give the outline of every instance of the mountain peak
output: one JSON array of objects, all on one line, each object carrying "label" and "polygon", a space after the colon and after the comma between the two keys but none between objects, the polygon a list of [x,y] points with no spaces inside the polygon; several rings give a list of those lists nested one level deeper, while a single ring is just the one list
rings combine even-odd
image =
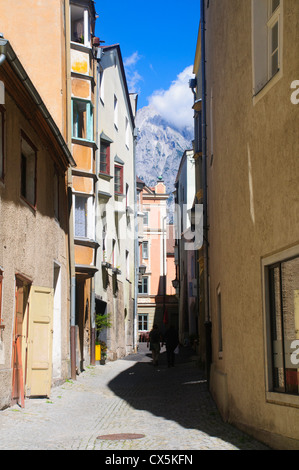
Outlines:
[{"label": "mountain peak", "polygon": [[138,110],[136,118],[136,127],[139,129],[136,150],[136,167],[137,175],[149,186],[153,186],[157,180],[158,177],[162,175],[166,186],[167,193],[172,194],[177,173],[182,156],[185,150],[192,148],[193,133],[188,128],[182,129],[178,129],[172,124],[168,122],[156,111],[154,107],[149,105]]}]

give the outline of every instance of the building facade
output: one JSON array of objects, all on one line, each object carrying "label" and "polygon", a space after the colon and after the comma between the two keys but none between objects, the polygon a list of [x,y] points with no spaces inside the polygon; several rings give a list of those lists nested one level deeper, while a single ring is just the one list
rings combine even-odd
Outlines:
[{"label": "building facade", "polygon": [[136,253],[135,200],[136,191],[135,174],[135,117],[137,102],[137,95],[131,95],[128,90],[121,52],[119,45],[101,47],[98,68],[98,117],[97,121],[98,141],[97,173],[98,181],[96,187],[97,196],[96,205],[96,240],[100,246],[97,267],[98,271],[95,278],[96,309],[98,314],[108,314],[111,325],[100,338],[107,343],[108,351],[108,359],[113,360],[124,356],[134,350],[136,346],[136,341],[134,330],[136,311],[136,283],[135,260]]},{"label": "building facade", "polygon": [[73,214],[74,266],[75,276],[72,272],[72,290],[75,284],[75,294],[73,298],[71,317],[71,342],[73,354],[73,360],[72,367],[76,369],[76,373],[80,373],[87,365],[95,363],[95,297],[94,276],[97,270],[97,252],[95,211],[96,203],[96,162],[97,142],[96,136],[97,100],[97,52],[100,40],[94,37],[96,15],[94,2],[89,0],[75,0],[70,2],[69,15],[69,23],[70,27],[69,36],[71,100],[69,104],[69,110],[71,114],[71,131],[72,153],[77,166],[72,171],[72,198]]},{"label": "building facade", "polygon": [[201,1],[202,29],[200,35],[202,83],[202,129],[206,130],[202,138],[203,176],[207,175],[207,184],[204,188],[207,196],[208,262],[205,266],[208,280],[208,308],[205,313],[212,323],[212,352],[210,372],[210,388],[224,418],[274,447],[282,449],[299,449],[299,386],[298,363],[299,221],[298,183],[299,179],[298,146],[298,106],[297,102],[299,66],[297,56],[299,3],[295,0],[263,0],[219,2]]},{"label": "building facade", "polygon": [[49,396],[52,384],[68,376],[69,367],[69,343],[64,333],[68,331],[68,297],[62,293],[67,292],[69,283],[68,256],[68,225],[67,170],[74,162],[58,128],[11,45],[6,39],[0,39],[1,55],[0,77],[3,94],[0,109],[0,237],[1,241],[0,258],[0,409],[18,402],[22,407],[26,396]]},{"label": "building facade", "polygon": [[175,276],[174,247],[175,243],[174,226],[168,223],[167,201],[169,196],[166,192],[166,187],[161,177],[155,186],[150,188],[139,180],[138,187],[138,203],[139,225],[138,233],[139,249],[139,262],[140,276],[138,290],[138,331],[139,339],[142,340],[152,328],[154,323],[158,324],[161,331],[172,322],[178,328],[178,309],[176,291],[172,284]]},{"label": "building facade", "polygon": [[198,314],[196,298],[198,294],[197,290],[196,263],[196,252],[194,244],[194,232],[192,222],[192,210],[194,206],[195,192],[195,163],[193,150],[186,150],[182,156],[175,183],[175,201],[176,215],[175,219],[176,233],[176,259],[179,296],[179,336],[182,344],[187,344],[192,343],[197,340],[198,334]]}]

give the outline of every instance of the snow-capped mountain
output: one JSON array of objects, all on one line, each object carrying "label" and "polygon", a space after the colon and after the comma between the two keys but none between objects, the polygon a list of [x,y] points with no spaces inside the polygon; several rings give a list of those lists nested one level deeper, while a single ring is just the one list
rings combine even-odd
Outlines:
[{"label": "snow-capped mountain", "polygon": [[161,118],[152,106],[147,106],[138,110],[136,118],[136,126],[138,129],[138,136],[136,150],[136,174],[149,186],[155,186],[158,176],[162,176],[168,193],[171,195],[175,188],[174,185],[181,158],[185,150],[192,148],[192,143],[193,135],[192,131],[186,129],[181,131]]}]

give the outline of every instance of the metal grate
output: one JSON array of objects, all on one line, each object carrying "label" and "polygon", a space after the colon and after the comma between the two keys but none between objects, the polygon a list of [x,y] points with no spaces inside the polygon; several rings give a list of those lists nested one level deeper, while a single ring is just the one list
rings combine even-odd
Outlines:
[{"label": "metal grate", "polygon": [[145,435],[143,434],[124,433],[123,433],[118,433],[120,434],[113,434],[101,435],[97,437],[97,439],[106,440],[124,440],[139,439],[145,437]]}]

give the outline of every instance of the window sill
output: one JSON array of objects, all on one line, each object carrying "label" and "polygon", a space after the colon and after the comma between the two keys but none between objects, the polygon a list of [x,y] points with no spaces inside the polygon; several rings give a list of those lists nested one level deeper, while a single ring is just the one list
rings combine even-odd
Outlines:
[{"label": "window sill", "polygon": [[99,172],[98,175],[98,177],[103,179],[109,181],[114,178],[113,177],[113,176],[107,173]]},{"label": "window sill", "polygon": [[297,395],[291,395],[282,393],[272,392],[266,392],[266,401],[273,404],[292,407],[299,408],[299,396]]},{"label": "window sill", "polygon": [[253,104],[254,106],[269,92],[271,88],[275,86],[277,83],[282,77],[283,76],[282,69],[280,69],[264,86],[263,88],[256,93],[253,97]]},{"label": "window sill", "polygon": [[72,137],[72,143],[86,146],[93,147],[96,149],[98,148],[96,142],[92,140],[85,139],[73,136]]}]

